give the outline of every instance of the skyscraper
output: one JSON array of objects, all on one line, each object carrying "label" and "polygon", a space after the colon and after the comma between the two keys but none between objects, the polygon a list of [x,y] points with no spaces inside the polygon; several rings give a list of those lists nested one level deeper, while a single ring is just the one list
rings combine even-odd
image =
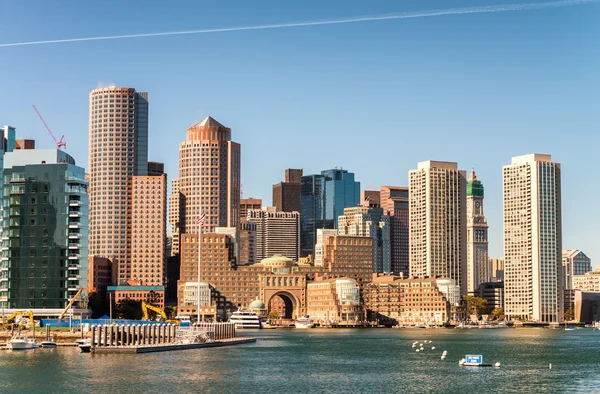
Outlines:
[{"label": "skyscraper", "polygon": [[562,322],[563,316],[562,226],[561,215],[561,172],[559,163],[552,162],[550,155],[532,154],[512,158],[512,164],[503,167],[503,202],[504,250],[505,312],[509,319],[548,322]]},{"label": "skyscraper", "polygon": [[146,176],[148,167],[148,93],[137,92],[132,88],[110,87],[94,89],[90,94],[89,135],[89,188],[90,210],[90,255],[109,258],[117,268],[117,281],[128,281],[131,275],[130,254],[128,247],[128,220],[127,201],[129,176]]},{"label": "skyscraper", "polygon": [[321,174],[302,176],[301,181],[301,209],[300,213],[301,225],[301,254],[303,258],[313,253],[316,241],[316,230],[320,228],[327,229],[337,228],[338,217],[342,215],[345,208],[359,205],[360,189],[360,182],[355,181],[354,174],[342,169],[336,168],[322,171]]},{"label": "skyscraper", "polygon": [[410,276],[441,276],[455,280],[462,296],[467,294],[466,268],[466,172],[457,168],[457,163],[433,161],[418,162],[418,169],[409,171],[410,187],[409,195],[410,235]]},{"label": "skyscraper", "polygon": [[[180,143],[180,166],[179,170],[177,204],[180,208],[179,225],[173,229],[173,239],[184,233],[198,233],[198,226],[195,222],[202,210],[206,213],[204,232],[212,232],[215,227],[239,227],[240,211],[241,165],[241,149],[238,143],[231,141],[231,130],[210,117],[205,119],[187,129],[187,140]],[[176,203],[172,201],[171,206]]]},{"label": "skyscraper", "polygon": [[277,211],[291,212],[295,211],[300,212],[300,181],[303,174],[303,169],[286,169],[284,181],[277,184],[273,185],[273,205]]},{"label": "skyscraper", "polygon": [[298,212],[277,212],[275,207],[264,207],[261,209],[249,209],[247,218],[248,222],[256,224],[256,261],[260,262],[263,259],[278,254],[294,260],[298,260],[300,249],[300,218]]},{"label": "skyscraper", "polygon": [[383,210],[384,214],[390,216],[391,257],[391,272],[398,274],[403,273],[407,278],[409,274],[409,191],[408,187],[392,186],[381,186],[380,191],[380,203]]},{"label": "skyscraper", "polygon": [[262,207],[262,199],[252,198],[247,198],[243,199],[240,199],[240,222],[242,222],[246,221],[248,211],[252,209],[255,210],[260,210]]},{"label": "skyscraper", "polygon": [[482,184],[477,178],[474,170],[472,170],[467,185],[467,284],[467,291],[472,294],[479,286],[479,284],[490,281],[492,275],[490,265],[488,258],[488,226],[483,210],[484,188]]},{"label": "skyscraper", "polygon": [[338,228],[339,235],[362,236],[373,238],[373,264],[374,272],[391,272],[391,245],[390,222],[390,217],[383,214],[383,209],[378,206],[372,206],[368,207],[363,205],[356,207],[344,208],[344,215],[339,217]]},{"label": "skyscraper", "polygon": [[[74,295],[81,289],[87,287],[88,270],[88,206],[87,183],[84,179],[84,169],[75,165],[74,159],[63,151],[52,149],[16,150],[5,155],[3,206],[4,206],[2,225],[3,230],[2,255],[0,266],[0,305],[5,311],[28,309],[41,316],[56,316],[60,314]],[[89,313],[84,302],[85,297],[80,297],[74,305],[76,315]]]}]

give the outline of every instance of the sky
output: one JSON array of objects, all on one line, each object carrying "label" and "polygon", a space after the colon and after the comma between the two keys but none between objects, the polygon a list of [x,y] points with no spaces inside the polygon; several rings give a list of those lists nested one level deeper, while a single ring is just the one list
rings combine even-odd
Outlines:
[{"label": "sky", "polygon": [[17,127],[17,138],[36,138],[38,148],[53,148],[54,144],[30,105],[35,104],[59,139],[63,135],[69,152],[81,167],[87,167],[89,91],[111,83],[150,92],[149,160],[164,162],[170,180],[178,176],[178,148],[189,127],[209,115],[232,129],[232,139],[242,145],[242,180],[244,197],[262,198],[264,205],[271,205],[272,185],[282,181],[285,168],[303,168],[306,175],[337,166],[354,172],[363,189],[377,189],[382,185],[408,185],[408,171],[424,160],[456,161],[467,172],[473,167],[485,187],[485,213],[489,222],[489,256],[502,257],[502,166],[510,163],[511,157],[531,153],[547,153],[562,165],[563,249],[580,249],[593,259],[600,258],[600,204],[595,204],[600,188],[594,162],[599,144],[600,98],[600,1],[572,1],[570,6],[542,6],[522,11],[454,13],[444,15],[250,30],[12,46],[1,44],[80,38],[351,19],[382,15],[433,14],[432,10],[517,4],[543,4],[549,1],[446,1],[434,0],[376,1],[172,1],[136,0],[126,1],[25,0],[0,2],[3,27],[0,37],[0,123]]}]

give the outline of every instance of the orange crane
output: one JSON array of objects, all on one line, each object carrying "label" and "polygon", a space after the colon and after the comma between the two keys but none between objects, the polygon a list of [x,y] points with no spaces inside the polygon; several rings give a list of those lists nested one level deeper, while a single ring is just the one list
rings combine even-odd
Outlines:
[{"label": "orange crane", "polygon": [[66,143],[67,142],[63,141],[64,136],[65,135],[61,136],[60,140],[57,140],[49,127],[46,123],[44,119],[41,114],[35,106],[36,105],[32,105],[33,108],[49,133],[53,139],[56,144],[58,150],[62,147],[66,148]]}]

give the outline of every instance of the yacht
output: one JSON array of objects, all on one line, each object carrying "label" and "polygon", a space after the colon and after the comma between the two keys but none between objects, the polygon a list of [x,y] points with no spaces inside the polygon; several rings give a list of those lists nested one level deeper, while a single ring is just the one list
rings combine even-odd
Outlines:
[{"label": "yacht", "polygon": [[237,310],[239,311],[234,312],[229,319],[229,322],[235,323],[235,329],[261,329],[261,323],[258,315],[253,311]]},{"label": "yacht", "polygon": [[295,320],[294,325],[295,323],[295,328],[304,329],[312,328],[314,325],[313,319],[310,318],[309,315],[304,315],[303,317]]},{"label": "yacht", "polygon": [[28,338],[21,336],[15,336],[7,344],[9,349],[14,350],[19,350],[34,349],[38,348],[37,342],[33,339]]},{"label": "yacht", "polygon": [[40,346],[43,348],[55,348],[57,347],[57,343],[53,341],[49,340],[45,340],[40,343]]}]

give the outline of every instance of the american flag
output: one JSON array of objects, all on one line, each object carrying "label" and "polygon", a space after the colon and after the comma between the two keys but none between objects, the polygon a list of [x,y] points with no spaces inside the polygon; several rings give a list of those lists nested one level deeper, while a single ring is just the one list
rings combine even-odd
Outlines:
[{"label": "american flag", "polygon": [[201,211],[200,215],[196,221],[197,222],[195,223],[200,225],[200,227],[204,227],[206,214],[204,210],[201,210]]}]

